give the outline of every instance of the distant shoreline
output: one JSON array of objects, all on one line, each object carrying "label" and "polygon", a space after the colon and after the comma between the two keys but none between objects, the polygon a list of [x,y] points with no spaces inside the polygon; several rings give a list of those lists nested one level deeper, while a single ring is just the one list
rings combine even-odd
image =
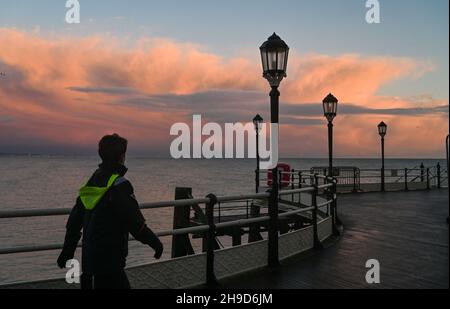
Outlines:
[{"label": "distant shoreline", "polygon": [[[90,155],[78,154],[36,154],[14,153],[0,153],[0,157],[43,157],[50,158],[48,157],[61,158],[96,158],[99,157],[95,154]],[[241,160],[256,160],[254,159],[173,159],[169,157],[157,156],[131,155],[128,156],[129,159],[156,159],[163,160],[190,161],[194,160],[199,161],[206,160],[210,161]],[[410,157],[390,157],[385,160],[446,160],[446,157],[438,158],[432,158]],[[327,160],[327,157],[284,157],[279,160]],[[337,157],[333,160],[377,160],[381,158],[375,157]]]}]

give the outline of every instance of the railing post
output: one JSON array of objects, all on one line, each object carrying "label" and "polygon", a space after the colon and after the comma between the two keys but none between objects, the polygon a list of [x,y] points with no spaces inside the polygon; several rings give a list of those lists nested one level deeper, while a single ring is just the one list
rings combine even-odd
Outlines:
[{"label": "railing post", "polygon": [[425,181],[424,176],[425,172],[425,168],[423,163],[422,162],[420,166],[420,170],[421,178],[420,176],[421,182],[422,183]]},{"label": "railing post", "polygon": [[356,193],[357,191],[357,170],[354,166],[353,171],[353,193]]},{"label": "railing post", "polygon": [[206,204],[206,212],[209,228],[207,232],[207,251],[206,274],[206,286],[213,286],[217,285],[217,280],[214,271],[214,258],[215,240],[216,228],[214,220],[214,206],[218,202],[217,198],[214,194],[210,194],[206,197],[210,199],[209,203]]},{"label": "railing post", "polygon": [[255,170],[255,183],[256,193],[259,193],[260,179],[260,175],[259,170]]},{"label": "railing post", "polygon": [[337,191],[338,179],[335,177],[333,177],[336,187],[335,193],[334,195],[335,199],[334,200],[335,218],[336,222],[336,226],[341,226],[343,225],[340,219],[339,220],[338,212],[338,208]]},{"label": "railing post", "polygon": [[282,190],[283,186],[283,172],[282,170],[278,170],[278,178],[279,190]]},{"label": "railing post", "polygon": [[431,169],[427,168],[426,173],[427,173],[426,178],[427,176],[427,190],[430,190],[430,170]]},{"label": "railing post", "polygon": [[317,198],[319,190],[318,189],[318,180],[317,173],[314,177],[314,189],[312,193],[312,208],[313,206],[312,215],[313,231],[313,235],[314,249],[321,249],[323,248],[318,236],[318,219],[317,221],[318,211]]},{"label": "railing post", "polygon": [[273,182],[272,189],[270,190],[269,213],[270,218],[269,222],[268,235],[268,267],[277,267],[279,264],[278,239],[278,202],[279,198],[278,193],[278,170],[279,169],[275,168],[273,173]]},{"label": "railing post", "polygon": [[[302,187],[302,183],[303,179],[302,172],[298,172],[299,181],[298,188],[301,189]],[[301,193],[298,193],[298,203],[301,203]]]},{"label": "railing post", "polygon": [[[291,189],[294,190],[295,188],[295,171],[293,168],[291,171]],[[292,204],[293,203],[295,202],[295,194],[292,194],[291,197]]]},{"label": "railing post", "polygon": [[291,171],[291,189],[294,190],[295,188],[295,171],[293,168]]},{"label": "railing post", "polygon": [[[327,201],[330,201],[332,198],[333,194],[332,190],[334,189],[329,187],[327,188],[326,189],[326,195]],[[328,204],[327,209],[327,216],[330,216],[330,214],[333,218],[333,204],[331,203],[332,204]],[[328,178],[324,180],[326,184],[330,183]]]},{"label": "railing post", "polygon": [[333,201],[331,205],[332,225],[332,229],[334,237],[335,236],[339,236],[340,234],[337,227],[337,179],[333,178],[332,183],[333,183],[332,190],[332,197],[331,197]]},{"label": "railing post", "polygon": [[409,190],[408,185],[408,168],[405,168],[404,176],[405,180],[404,182],[405,184],[405,191],[408,191]]},{"label": "railing post", "polygon": [[441,167],[439,162],[437,165],[437,185],[438,189],[441,189]]}]

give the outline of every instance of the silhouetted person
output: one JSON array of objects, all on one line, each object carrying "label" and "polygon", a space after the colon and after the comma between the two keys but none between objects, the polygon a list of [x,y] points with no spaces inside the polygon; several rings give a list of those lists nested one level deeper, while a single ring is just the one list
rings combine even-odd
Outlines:
[{"label": "silhouetted person", "polygon": [[127,140],[115,134],[103,137],[99,143],[99,154],[103,162],[95,172],[85,186],[80,189],[80,194],[67,222],[64,247],[58,259],[57,263],[60,268],[65,268],[67,260],[72,260],[83,230],[82,251],[82,265],[81,288],[86,289],[129,289],[130,285],[124,269],[126,265],[126,258],[128,254],[128,246],[129,232],[137,240],[151,247],[155,250],[154,258],[159,259],[163,251],[163,245],[155,234],[146,226],[145,221],[135,198],[132,185],[124,176],[128,170],[124,165],[127,147]]}]

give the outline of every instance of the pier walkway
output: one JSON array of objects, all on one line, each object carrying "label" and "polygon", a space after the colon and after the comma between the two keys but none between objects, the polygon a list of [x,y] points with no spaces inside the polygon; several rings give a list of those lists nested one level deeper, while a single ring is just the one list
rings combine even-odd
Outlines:
[{"label": "pier walkway", "polygon": [[[314,288],[449,288],[449,228],[446,222],[449,212],[448,189],[425,191],[353,194],[339,196],[338,214],[345,226],[340,240],[323,250],[310,252],[286,261],[279,268],[243,275],[221,282],[220,288],[256,288],[260,289],[271,288],[281,289]],[[367,285],[365,278],[367,270],[364,265],[368,259],[378,259],[381,267],[381,284]]]}]

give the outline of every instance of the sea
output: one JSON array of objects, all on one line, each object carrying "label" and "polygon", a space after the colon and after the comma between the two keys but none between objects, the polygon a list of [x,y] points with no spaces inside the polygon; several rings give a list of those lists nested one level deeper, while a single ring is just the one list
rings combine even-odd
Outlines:
[{"label": "sea", "polygon": [[[27,209],[46,209],[69,208],[74,205],[79,188],[85,184],[99,163],[97,157],[81,156],[8,155],[0,155],[0,211]],[[176,187],[192,187],[194,197],[203,197],[212,192],[219,196],[228,195],[254,193],[256,160],[178,160],[157,158],[129,157],[126,163],[129,170],[126,176],[133,185],[137,199],[142,203],[173,200]],[[9,219],[0,219],[0,248],[6,248],[35,245],[63,243],[67,216],[52,217]],[[57,268],[56,263],[59,251],[44,251],[31,253],[0,255],[0,285],[17,282],[56,278],[64,278],[66,272]],[[168,230],[172,229],[173,209],[166,208],[155,210],[143,210],[148,226],[155,231]],[[436,166],[438,162],[446,168],[446,159],[386,159],[386,169],[415,168],[422,163],[428,167]],[[129,252],[128,265],[133,266],[154,262],[152,249],[132,241]],[[379,159],[335,159],[334,166],[352,166],[364,169],[379,169],[381,164]],[[290,159],[280,160],[293,168],[301,170],[327,166],[327,159]],[[170,258],[171,238],[165,236],[162,240],[165,246],[164,259]],[[194,249],[198,252],[201,247],[199,241],[194,241]],[[80,249],[75,257],[80,258]]]}]

